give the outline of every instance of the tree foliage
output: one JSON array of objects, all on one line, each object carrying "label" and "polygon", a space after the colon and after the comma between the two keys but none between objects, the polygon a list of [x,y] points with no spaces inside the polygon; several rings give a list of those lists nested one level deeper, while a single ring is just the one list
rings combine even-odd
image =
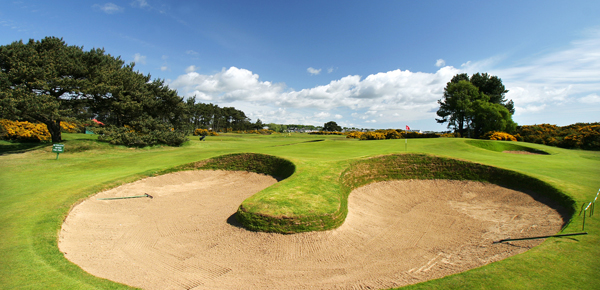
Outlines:
[{"label": "tree foliage", "polygon": [[259,118],[254,124],[251,121],[244,112],[233,107],[226,107],[222,108],[217,105],[198,102],[197,101],[195,96],[187,99],[185,103],[186,109],[186,118],[185,122],[190,125],[193,129],[210,129],[214,131],[223,131],[221,132],[234,131],[257,130],[263,129],[264,125]]},{"label": "tree foliage", "polygon": [[[185,120],[186,107],[181,98],[161,80],[151,80],[150,75],[144,75],[134,70],[134,63],[127,64],[118,57],[113,57],[102,49],[92,49],[85,52],[82,47],[67,45],[61,38],[47,37],[39,41],[31,40],[26,43],[19,41],[0,47],[0,112],[4,118],[44,123],[52,136],[52,142],[61,142],[61,122],[78,119],[90,119],[95,116],[101,121],[116,128],[126,126],[135,127],[138,133],[150,130],[165,130],[185,133],[187,128]],[[114,128],[105,132],[120,131]]]},{"label": "tree foliage", "polygon": [[507,91],[499,78],[495,76],[491,76],[486,73],[482,74],[478,73],[469,78],[467,74],[459,74],[454,76],[444,89],[444,95],[443,99],[437,101],[440,107],[436,114],[441,118],[435,120],[439,123],[448,123],[448,128],[451,128],[462,136],[469,136],[477,138],[490,131],[500,131],[511,132],[515,130],[516,126],[512,119],[512,115],[514,112],[514,105],[512,100],[507,101],[505,95]]},{"label": "tree foliage", "polygon": [[334,132],[338,132],[342,131],[342,129],[337,123],[333,121],[328,121],[330,122],[325,123],[323,127],[323,131]]}]

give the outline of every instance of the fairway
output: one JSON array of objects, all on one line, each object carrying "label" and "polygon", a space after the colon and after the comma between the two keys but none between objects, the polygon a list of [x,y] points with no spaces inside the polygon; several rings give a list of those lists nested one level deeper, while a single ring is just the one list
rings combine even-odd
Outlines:
[{"label": "fairway", "polygon": [[[59,249],[59,237],[64,238],[61,227],[70,211],[91,202],[115,205],[114,201],[99,201],[94,194],[115,193],[118,187],[147,177],[160,178],[179,166],[233,153],[267,154],[288,160],[295,165],[294,174],[276,183],[267,183],[248,191],[219,216],[197,210],[194,205],[208,202],[211,188],[208,181],[191,193],[182,191],[168,196],[175,199],[178,194],[198,198],[197,203],[185,203],[181,208],[189,207],[194,213],[190,215],[194,226],[213,218],[213,226],[195,232],[178,218],[162,213],[151,218],[173,223],[170,236],[168,228],[143,232],[158,235],[170,242],[128,245],[140,251],[152,248],[174,260],[185,261],[185,249],[212,247],[216,239],[231,248],[226,256],[261,255],[263,261],[272,261],[271,266],[248,260],[240,265],[217,262],[224,257],[213,256],[200,274],[158,281],[183,288],[202,285],[208,289],[212,281],[225,278],[236,269],[245,268],[248,272],[240,276],[243,287],[293,289],[321,280],[321,285],[338,285],[349,288],[360,285],[384,289],[440,277],[444,278],[411,285],[407,289],[508,289],[577,289],[600,283],[596,270],[599,266],[598,216],[587,218],[585,226],[586,236],[548,239],[530,250],[537,242],[514,242],[497,245],[502,251],[494,252],[490,241],[510,235],[509,226],[492,228],[501,220],[516,220],[522,210],[508,202],[514,198],[493,201],[503,195],[486,196],[484,192],[497,192],[509,189],[479,182],[467,187],[496,186],[477,193],[476,203],[468,204],[467,196],[448,196],[443,206],[411,207],[440,219],[438,215],[456,217],[453,225],[441,223],[440,237],[456,249],[456,245],[476,245],[485,252],[477,265],[463,260],[469,266],[426,276],[424,272],[433,273],[438,268],[449,269],[454,257],[467,257],[468,251],[463,253],[440,249],[402,252],[402,243],[422,243],[436,240],[430,228],[436,224],[410,221],[406,216],[395,216],[383,207],[401,208],[402,197],[408,194],[404,189],[434,187],[432,192],[465,193],[431,181],[385,181],[365,179],[366,184],[346,185],[346,179],[367,171],[349,174],[349,168],[362,169],[375,165],[362,162],[396,154],[415,153],[467,161],[513,172],[539,180],[569,197],[575,203],[569,210],[575,214],[561,231],[562,221],[542,213],[529,213],[530,217],[541,216],[542,220],[516,226],[513,230],[534,235],[543,233],[541,224],[551,233],[581,232],[582,218],[577,215],[582,203],[591,201],[599,188],[600,154],[596,152],[563,149],[527,143],[517,143],[549,154],[508,154],[468,144],[468,139],[410,139],[406,148],[403,140],[359,141],[336,136],[314,136],[301,134],[290,137],[231,134],[209,138],[202,142],[195,140],[180,148],[160,147],[131,149],[94,142],[94,136],[65,134],[65,151],[57,161],[49,146],[20,153],[5,152],[0,157],[0,218],[0,252],[0,284],[7,288],[116,289],[129,287],[87,273],[85,265],[70,263],[71,257],[85,254]],[[237,226],[230,218],[244,200],[257,201],[270,194],[293,194],[289,202],[290,209],[278,209],[293,213],[295,202],[314,205],[313,210],[327,212],[327,206],[349,187],[347,221],[338,229],[289,235],[250,232]],[[476,207],[484,204],[506,204],[506,208],[519,211],[493,216],[497,220],[480,221],[483,230],[466,235],[472,226],[458,227],[458,220],[479,220],[473,217],[489,210]],[[148,198],[115,201],[123,204],[151,206],[167,197],[158,195],[153,200]],[[322,277],[294,281],[287,271],[321,273]],[[299,259],[305,255],[320,253],[322,268],[301,264],[318,258]],[[252,237],[278,237],[286,240],[287,250],[272,240],[251,240]],[[389,269],[385,281],[372,276],[376,268]],[[358,276],[353,280],[341,281],[334,278],[345,275],[340,269]],[[317,247],[310,246],[309,237],[318,237],[324,243]],[[419,194],[423,205],[438,197]],[[114,256],[120,250],[114,245],[103,252]],[[368,243],[386,239],[390,244],[378,247]],[[146,223],[123,224],[141,231]],[[270,273],[271,280],[257,280],[257,274]],[[210,230],[223,231],[229,239],[210,234]],[[469,243],[477,235],[486,237],[478,241],[487,246]],[[336,248],[347,249],[343,254],[328,256]],[[252,188],[251,184],[236,185],[232,182],[234,188]],[[365,256],[376,256],[380,262],[369,262]],[[203,256],[189,252],[190,261]],[[378,231],[355,230],[363,226]],[[152,288],[149,284],[133,284],[139,287]],[[558,221],[558,225],[543,224],[551,220]],[[147,263],[149,267],[160,267],[160,263]],[[423,279],[411,280],[407,278],[422,275]],[[414,233],[423,234],[423,239],[414,238]],[[384,195],[374,194],[382,186]],[[102,234],[96,241],[110,239]],[[284,259],[284,252],[296,259]],[[194,233],[206,238],[192,239]],[[463,185],[474,181],[455,181]],[[411,186],[396,182],[415,182]],[[529,207],[534,207],[531,201],[524,201]],[[375,223],[364,216],[379,219]],[[452,209],[456,212],[445,212],[441,209]],[[400,231],[411,228],[411,234]],[[399,269],[391,265],[406,265]],[[384,260],[389,255],[394,261]],[[130,282],[111,278],[122,283]],[[385,236],[378,233],[394,233]]]}]

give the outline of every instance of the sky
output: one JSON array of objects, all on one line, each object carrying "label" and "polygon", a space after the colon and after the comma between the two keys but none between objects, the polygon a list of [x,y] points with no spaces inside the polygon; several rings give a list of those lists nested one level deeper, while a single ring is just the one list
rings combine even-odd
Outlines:
[{"label": "sky", "polygon": [[135,70],[163,80],[183,98],[195,96],[198,101],[243,110],[253,123],[259,119],[264,123],[318,125],[333,121],[343,127],[370,128],[406,128],[431,131],[447,131],[447,125],[434,121],[446,83],[456,74],[481,72],[500,77],[508,92],[505,97],[514,101],[516,110],[513,120],[521,125],[549,123],[562,126],[580,122],[600,122],[600,1],[511,1],[391,1],[232,1],[98,0],[48,1],[44,0],[18,1],[5,0],[0,7],[0,45],[52,36],[63,38],[68,45],[82,46],[85,50],[99,48],[128,62],[135,62]]}]

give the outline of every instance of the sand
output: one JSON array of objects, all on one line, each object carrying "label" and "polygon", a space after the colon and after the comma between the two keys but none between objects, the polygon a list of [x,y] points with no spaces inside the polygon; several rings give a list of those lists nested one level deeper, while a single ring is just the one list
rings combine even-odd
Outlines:
[{"label": "sand", "polygon": [[[344,224],[335,230],[287,235],[249,231],[239,227],[232,216],[244,199],[277,182],[269,176],[243,172],[209,171],[186,171],[145,179],[97,194],[74,207],[66,219],[59,234],[59,248],[68,259],[93,275],[144,289],[383,289],[421,282],[468,270],[521,253],[542,242],[538,240],[491,244],[499,239],[555,234],[564,223],[557,211],[520,192],[489,184],[469,181],[431,180],[407,180],[374,183],[354,190],[349,197],[349,214]],[[141,195],[145,193],[155,197],[117,200],[97,200],[106,197]]]}]

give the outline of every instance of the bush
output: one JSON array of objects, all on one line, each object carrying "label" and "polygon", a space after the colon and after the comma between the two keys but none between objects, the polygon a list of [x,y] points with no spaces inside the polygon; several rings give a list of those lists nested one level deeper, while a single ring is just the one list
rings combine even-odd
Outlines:
[{"label": "bush", "polygon": [[527,142],[572,149],[600,150],[600,123],[578,123],[562,127],[554,125],[545,124],[526,126],[521,126],[517,127],[517,133],[515,136],[517,140]]},{"label": "bush", "polygon": [[453,138],[460,137],[460,134],[458,133],[445,133],[440,136],[440,137],[445,138]]},{"label": "bush", "polygon": [[94,133],[99,134],[98,140],[106,142],[116,145],[123,145],[133,147],[142,147],[160,144],[172,146],[179,146],[188,140],[186,136],[186,132],[182,130],[176,130],[172,128],[167,124],[161,122],[150,118],[142,118],[122,127],[112,126],[106,126],[102,128],[94,129]]},{"label": "bush", "polygon": [[484,135],[484,139],[495,140],[513,141],[517,141],[517,137],[516,139],[513,135],[503,132],[500,132],[493,131],[489,132]]},{"label": "bush", "polygon": [[211,130],[203,129],[196,129],[193,134],[195,136],[218,136],[218,133],[215,132]]},{"label": "bush", "polygon": [[402,135],[406,138],[438,138],[441,136],[435,133],[428,133],[410,132],[406,132]]},{"label": "bush", "polygon": [[360,139],[363,134],[364,134],[363,132],[355,131],[350,131],[352,132],[347,132],[346,134],[346,138],[351,138]]},{"label": "bush", "polygon": [[62,133],[85,133],[85,131],[86,127],[93,126],[93,125],[98,126],[96,123],[88,121],[88,123],[77,120],[72,122],[62,121],[60,124]]},{"label": "bush", "polygon": [[160,144],[172,146],[179,146],[188,141],[184,132],[178,131],[172,131],[168,130],[164,131],[154,130],[146,132],[138,132],[127,127],[106,126],[108,127],[95,129],[95,133],[99,135],[98,140],[107,142],[114,145],[123,145],[131,147],[142,147]]},{"label": "bush", "polygon": [[307,134],[316,135],[345,135],[345,134],[341,132],[331,131],[333,132],[325,131],[320,131],[316,132],[311,132]]},{"label": "bush", "polygon": [[363,134],[362,134],[360,138],[362,140],[385,140],[386,138],[386,137],[383,133],[373,132],[367,132]]},{"label": "bush", "polygon": [[15,140],[21,141],[36,142],[43,142],[51,140],[51,136],[45,124],[37,123],[31,123],[26,121],[22,122],[18,121],[0,120],[0,139]]},{"label": "bush", "polygon": [[258,130],[254,129],[256,130],[241,130],[235,131],[235,133],[242,134],[255,134],[266,135],[270,135],[277,132],[274,131],[269,129],[262,129]]}]

